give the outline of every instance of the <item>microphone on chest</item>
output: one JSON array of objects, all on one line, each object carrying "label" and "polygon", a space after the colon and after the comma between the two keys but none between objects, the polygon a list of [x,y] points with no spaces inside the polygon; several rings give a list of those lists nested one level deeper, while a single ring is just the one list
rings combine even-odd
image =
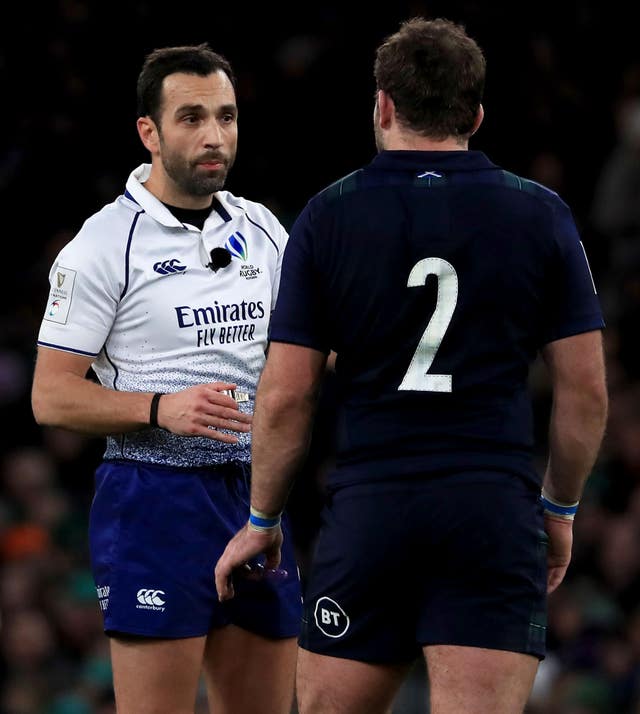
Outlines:
[{"label": "microphone on chest", "polygon": [[215,274],[219,269],[227,267],[231,262],[232,255],[227,248],[221,247],[216,247],[211,250],[209,254],[210,258],[210,262],[206,264],[206,267],[210,268]]}]

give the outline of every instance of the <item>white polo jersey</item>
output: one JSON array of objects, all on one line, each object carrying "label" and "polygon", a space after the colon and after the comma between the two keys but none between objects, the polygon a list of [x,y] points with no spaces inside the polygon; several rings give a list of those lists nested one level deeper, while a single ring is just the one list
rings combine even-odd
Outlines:
[{"label": "white polo jersey", "polygon": [[[194,385],[218,381],[236,383],[239,391],[249,393],[249,401],[238,405],[244,411],[252,412],[257,382],[264,364],[269,318],[277,296],[286,231],[267,207],[219,190],[202,231],[175,218],[171,212],[143,186],[151,167],[145,164],[130,174],[124,194],[87,220],[77,235],[61,250],[50,272],[51,291],[38,338],[38,345],[94,357],[93,368],[102,385],[118,391],[175,392]],[[108,438],[105,458],[134,460],[178,466],[193,467],[231,461],[250,460],[250,434],[238,434],[238,444],[227,444],[202,437],[181,437],[161,429],[153,428]],[[211,249],[225,246],[231,254],[231,264],[214,271],[207,266]]]}]

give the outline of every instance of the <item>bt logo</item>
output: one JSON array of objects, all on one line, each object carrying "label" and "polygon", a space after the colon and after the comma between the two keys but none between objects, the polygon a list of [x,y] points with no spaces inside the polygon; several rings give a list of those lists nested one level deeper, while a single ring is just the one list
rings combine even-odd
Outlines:
[{"label": "bt logo", "polygon": [[317,600],[314,615],[315,621],[318,628],[327,636],[333,638],[338,638],[344,635],[348,629],[350,623],[350,619],[340,605],[330,598],[326,597],[322,597]]}]

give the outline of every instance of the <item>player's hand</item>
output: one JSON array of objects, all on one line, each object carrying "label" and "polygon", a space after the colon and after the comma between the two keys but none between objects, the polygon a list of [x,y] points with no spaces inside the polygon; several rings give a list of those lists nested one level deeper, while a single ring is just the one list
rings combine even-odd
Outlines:
[{"label": "player's hand", "polygon": [[545,513],[544,522],[544,527],[549,539],[547,561],[548,565],[547,580],[547,592],[551,593],[558,587],[564,578],[571,559],[571,555],[573,536],[573,521],[557,518]]},{"label": "player's hand", "polygon": [[233,398],[223,393],[223,390],[235,390],[237,385],[229,383],[215,382],[208,384],[199,385],[177,392],[163,395],[158,406],[158,424],[163,428],[182,436],[201,436],[229,443],[237,443],[238,437],[220,430],[240,432],[250,432],[252,415],[239,411],[238,405]]},{"label": "player's hand", "polygon": [[276,569],[280,563],[281,557],[281,547],[283,540],[283,535],[280,527],[267,531],[256,531],[247,524],[229,541],[225,550],[218,561],[215,568],[215,582],[220,602],[234,597],[233,576],[234,572],[244,567],[247,563],[258,555],[265,554],[266,558],[264,565],[265,569]]}]

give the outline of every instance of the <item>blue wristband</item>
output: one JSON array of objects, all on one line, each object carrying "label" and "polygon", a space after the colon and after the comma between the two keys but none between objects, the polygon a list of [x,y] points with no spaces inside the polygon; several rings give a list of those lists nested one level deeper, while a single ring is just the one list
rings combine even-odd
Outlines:
[{"label": "blue wristband", "polygon": [[550,514],[569,520],[573,519],[578,509],[579,501],[572,504],[561,504],[549,498],[544,492],[539,496],[545,511]]},{"label": "blue wristband", "polygon": [[252,528],[256,530],[263,531],[274,529],[280,526],[281,520],[281,513],[274,517],[270,517],[252,508],[250,510],[249,523]]}]

